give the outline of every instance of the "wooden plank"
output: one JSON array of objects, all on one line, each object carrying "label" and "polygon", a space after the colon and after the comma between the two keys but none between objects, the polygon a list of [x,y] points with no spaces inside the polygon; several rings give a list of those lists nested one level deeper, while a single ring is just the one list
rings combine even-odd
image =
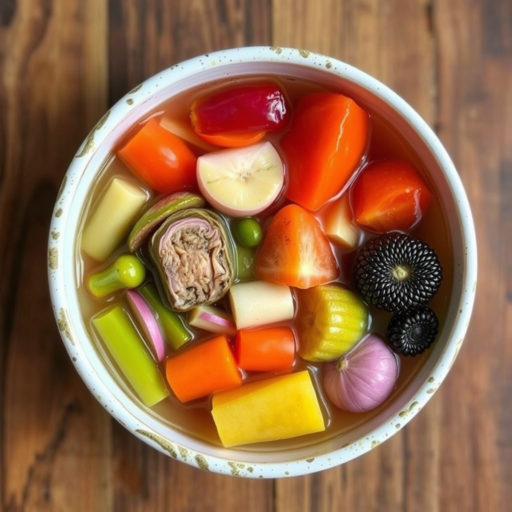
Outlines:
[{"label": "wooden plank", "polygon": [[[376,0],[324,0],[314,3],[303,0],[282,0],[274,2],[273,17],[273,45],[299,47],[331,55],[354,65],[380,79],[409,101],[431,125],[436,125],[436,46],[432,31],[432,7],[426,0],[380,2]],[[440,428],[439,416],[443,398],[441,391],[415,421],[389,441],[363,457],[341,467],[310,476],[278,481],[276,485],[276,502],[278,511],[307,511],[355,510],[376,511],[380,510],[435,511],[439,482],[439,467],[438,463]]]},{"label": "wooden plank", "polygon": [[270,0],[262,0],[255,2],[248,0],[175,0],[171,2],[163,0],[129,0],[125,1],[109,0],[110,37],[110,103],[115,102],[130,89],[157,72],[185,59],[206,53],[227,48],[247,45],[270,44],[271,33],[270,16]]},{"label": "wooden plank", "polygon": [[110,444],[109,418],[84,386],[71,364],[60,339],[53,316],[48,294],[47,275],[47,239],[54,201],[64,173],[78,146],[97,119],[106,110],[106,10],[103,0],[93,0],[85,4],[78,0],[21,0],[17,2],[3,2],[0,11],[0,32],[2,168],[0,175],[0,264],[2,271],[0,282],[0,484],[0,509],[7,511],[110,510],[110,500],[108,492]]},{"label": "wooden plank", "polygon": [[490,510],[509,510],[512,499],[512,417],[510,408],[512,360],[512,324],[511,320],[512,304],[512,239],[510,235],[512,227],[512,149],[510,143],[512,135],[512,4],[507,0],[497,0],[492,3],[456,0],[436,3],[435,24],[439,47],[440,103],[440,136],[452,156],[467,190],[475,219],[478,243],[480,276],[473,319],[461,355],[443,389],[442,431],[440,469],[440,481],[448,484],[440,486],[439,510],[464,510],[468,512]]},{"label": "wooden plank", "polygon": [[[184,59],[223,48],[247,44],[270,43],[270,13],[269,2],[233,1],[214,1],[178,0],[171,2],[156,0],[109,1],[110,25],[110,102],[115,101],[128,90],[156,72]],[[113,429],[114,435],[114,474],[115,510],[126,512],[164,510],[195,511],[237,511],[241,510],[272,511],[272,482],[236,479],[204,472],[168,458],[143,444],[116,424]]]}]

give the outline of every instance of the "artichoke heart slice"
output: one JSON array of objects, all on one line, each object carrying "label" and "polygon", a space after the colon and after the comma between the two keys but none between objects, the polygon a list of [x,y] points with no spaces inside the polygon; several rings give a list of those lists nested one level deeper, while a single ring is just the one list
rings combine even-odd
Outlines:
[{"label": "artichoke heart slice", "polygon": [[200,305],[206,305],[216,302],[226,294],[232,284],[234,276],[232,260],[232,246],[222,219],[213,212],[196,208],[192,208],[172,214],[152,236],[150,244],[150,255],[161,279],[163,289],[173,310],[184,312]]}]

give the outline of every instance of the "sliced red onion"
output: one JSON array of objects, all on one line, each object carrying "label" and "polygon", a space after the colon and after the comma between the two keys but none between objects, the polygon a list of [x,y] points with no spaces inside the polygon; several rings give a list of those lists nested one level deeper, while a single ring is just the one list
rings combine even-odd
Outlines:
[{"label": "sliced red onion", "polygon": [[210,306],[198,306],[191,311],[188,319],[190,325],[211,332],[230,335],[235,335],[237,331],[235,324],[230,314],[218,308]]},{"label": "sliced red onion", "polygon": [[399,372],[398,361],[396,356],[382,339],[376,335],[370,334],[350,352],[339,360],[325,364],[323,378],[324,387],[328,397],[337,407],[343,410],[356,413],[369,411],[381,405],[389,396],[395,387]]},{"label": "sliced red onion", "polygon": [[136,319],[137,323],[142,330],[145,337],[149,342],[157,358],[158,362],[162,362],[165,356],[165,343],[157,321],[153,313],[141,295],[130,289],[127,293],[127,300],[131,310]]}]

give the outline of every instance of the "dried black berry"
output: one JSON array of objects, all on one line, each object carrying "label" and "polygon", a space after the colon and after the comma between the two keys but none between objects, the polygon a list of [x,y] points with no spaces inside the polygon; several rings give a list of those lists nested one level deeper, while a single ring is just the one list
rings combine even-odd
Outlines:
[{"label": "dried black berry", "polygon": [[393,312],[403,311],[429,302],[438,290],[442,280],[442,269],[438,258],[434,251],[426,244],[410,236],[397,232],[390,232],[370,240],[359,250],[355,262],[355,281],[360,292],[368,303],[378,308]]},{"label": "dried black berry", "polygon": [[388,341],[391,347],[396,351],[407,356],[414,356],[422,353],[432,345],[438,333],[439,323],[435,314],[429,307],[421,307],[393,315],[387,329]]}]

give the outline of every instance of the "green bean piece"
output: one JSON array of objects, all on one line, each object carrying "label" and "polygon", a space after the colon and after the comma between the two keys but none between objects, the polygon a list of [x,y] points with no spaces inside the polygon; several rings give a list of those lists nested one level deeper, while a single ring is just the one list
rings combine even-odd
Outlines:
[{"label": "green bean piece", "polygon": [[168,396],[169,392],[155,362],[146,348],[142,339],[135,328],[126,312],[118,305],[99,314],[92,319],[92,323],[112,357],[117,364],[125,378],[145,405],[150,408]]},{"label": "green bean piece", "polygon": [[167,342],[174,351],[192,339],[191,333],[187,330],[179,316],[164,305],[154,284],[148,283],[139,290],[142,295],[156,313],[161,326],[166,336]]},{"label": "green bean piece", "polygon": [[246,281],[251,280],[255,278],[254,273],[255,251],[237,244],[236,247],[236,259],[237,263],[236,267],[237,275],[238,280],[242,281]]}]

